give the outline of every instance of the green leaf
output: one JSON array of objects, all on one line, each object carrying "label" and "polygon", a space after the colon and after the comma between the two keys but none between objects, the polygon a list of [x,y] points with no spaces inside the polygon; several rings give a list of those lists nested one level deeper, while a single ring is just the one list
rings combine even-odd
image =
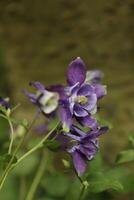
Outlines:
[{"label": "green leaf", "polygon": [[122,191],[123,189],[123,185],[121,179],[122,176],[124,176],[128,175],[128,170],[127,170],[123,168],[114,168],[114,169],[107,171],[100,171],[91,175],[87,177],[87,179],[89,182],[89,191],[95,193],[96,193],[108,190],[110,189],[118,191]]},{"label": "green leaf", "polygon": [[59,173],[58,173],[47,177],[46,176],[44,180],[43,178],[42,185],[45,189],[48,194],[55,197],[61,197],[65,196],[68,190],[69,185],[69,181],[67,177]]},{"label": "green leaf", "polygon": [[129,162],[134,160],[134,149],[128,149],[130,150],[126,150],[122,151],[118,154],[116,159],[116,163],[122,163]]},{"label": "green leaf", "polygon": [[60,143],[58,141],[54,140],[53,141],[51,140],[47,140],[44,144],[49,150],[54,151],[58,151],[60,146]]},{"label": "green leaf", "polygon": [[110,176],[110,178],[106,175],[103,173],[99,173],[97,174],[96,175],[96,176],[90,179],[89,186],[90,191],[96,193],[111,189],[116,190],[122,190],[123,188],[122,184],[117,180],[116,179],[112,179]]},{"label": "green leaf", "polygon": [[96,171],[100,171],[102,168],[103,167],[101,155],[99,152],[94,159],[93,158],[92,162],[89,162],[88,168],[86,173],[85,176],[87,176],[95,172]]},{"label": "green leaf", "polygon": [[134,146],[134,135],[130,135],[129,137],[129,141],[133,148]]}]

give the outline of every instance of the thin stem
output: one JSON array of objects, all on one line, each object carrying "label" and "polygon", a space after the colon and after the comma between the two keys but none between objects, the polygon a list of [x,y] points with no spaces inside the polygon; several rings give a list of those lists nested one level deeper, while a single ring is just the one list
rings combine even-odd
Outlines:
[{"label": "thin stem", "polygon": [[27,157],[37,150],[42,147],[43,144],[53,132],[57,127],[59,123],[54,127],[55,128],[51,130],[41,141],[30,150],[26,153],[19,159],[18,159],[16,163],[12,164],[13,161],[19,148],[24,140],[24,136],[22,139],[16,149],[12,157],[5,170],[1,180],[0,183],[0,190],[1,190],[6,179],[6,178],[11,170],[15,167],[22,161]]},{"label": "thin stem", "polygon": [[9,147],[8,152],[8,154],[11,154],[11,152],[13,144],[14,136],[13,137],[14,133],[13,126],[11,121],[9,117],[2,114],[0,114],[0,118],[1,117],[7,120],[11,131],[11,135],[10,138],[11,138]]},{"label": "thin stem", "polygon": [[82,179],[78,174],[75,168],[74,167],[74,171],[77,177],[80,182],[82,187],[79,198],[78,200],[83,200],[85,192],[86,188],[87,190],[88,185],[87,181],[83,181]]},{"label": "thin stem", "polygon": [[45,156],[45,161],[44,158],[44,151],[39,165],[39,166],[36,174],[31,185],[30,189],[26,198],[26,200],[33,200],[35,193],[39,185],[41,179],[43,175],[46,165],[47,160]]},{"label": "thin stem", "polygon": [[57,127],[59,123],[57,123],[57,124],[44,138],[36,145],[30,150],[26,153],[19,159],[18,160],[13,166],[19,165],[17,164],[19,163],[24,159],[40,148],[44,145],[43,144],[53,132]]},{"label": "thin stem", "polygon": [[82,200],[84,196],[84,193],[86,188],[84,184],[82,184],[82,187],[79,198],[78,200]]},{"label": "thin stem", "polygon": [[13,126],[9,118],[7,118],[11,131],[11,136],[10,134],[11,139],[9,147],[8,154],[11,154],[13,144],[14,138],[14,133]]},{"label": "thin stem", "polygon": [[[32,127],[35,122],[35,121],[37,118],[37,113],[36,115],[31,123],[31,124],[27,130],[25,134],[21,139],[16,148],[11,158],[11,159],[8,164],[5,170],[2,175],[2,177],[0,181],[0,190],[1,190],[3,186],[7,176],[12,168],[13,165],[12,164],[15,157],[19,149],[23,143],[25,138],[25,135],[29,135],[28,134],[30,131]],[[1,114],[0,116],[8,120],[7,117]]]},{"label": "thin stem", "polygon": [[7,176],[10,171],[13,161],[14,160],[18,150],[21,145],[23,141],[23,138],[25,137],[23,137],[18,144],[18,145],[15,150],[12,157],[11,158],[11,159],[8,164],[4,172],[3,173],[2,177],[0,181],[0,190],[1,190],[5,181]]}]

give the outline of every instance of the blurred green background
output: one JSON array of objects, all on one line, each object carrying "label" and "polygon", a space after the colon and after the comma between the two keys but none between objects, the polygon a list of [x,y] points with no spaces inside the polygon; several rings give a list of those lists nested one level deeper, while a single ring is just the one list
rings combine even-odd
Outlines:
[{"label": "blurred green background", "polygon": [[101,113],[101,117],[111,122],[113,127],[106,136],[102,138],[102,150],[105,160],[110,164],[115,158],[115,154],[120,150],[126,146],[128,135],[134,132],[134,108],[133,104],[134,100],[134,0],[128,0],[124,1],[118,0],[113,0],[109,1],[103,0],[96,0],[92,1],[86,0],[57,0],[53,1],[47,0],[6,0],[8,1],[1,0],[0,3],[0,79],[0,95],[10,96],[14,104],[21,102],[22,106],[19,110],[18,116],[27,116],[30,118],[33,111],[33,107],[27,100],[22,93],[22,89],[28,87],[29,80],[37,80],[42,82],[46,85],[63,82],[65,84],[67,66],[71,60],[78,56],[85,60],[88,69],[100,69],[104,71],[105,75],[104,82],[107,86],[108,90],[108,95],[102,100],[100,104],[102,108]]}]

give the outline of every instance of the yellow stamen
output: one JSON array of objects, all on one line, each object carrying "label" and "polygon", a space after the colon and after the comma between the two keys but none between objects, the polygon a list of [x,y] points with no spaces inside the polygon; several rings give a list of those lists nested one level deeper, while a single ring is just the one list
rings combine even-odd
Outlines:
[{"label": "yellow stamen", "polygon": [[77,98],[77,102],[81,104],[86,104],[88,102],[88,98],[84,96],[78,96]]}]

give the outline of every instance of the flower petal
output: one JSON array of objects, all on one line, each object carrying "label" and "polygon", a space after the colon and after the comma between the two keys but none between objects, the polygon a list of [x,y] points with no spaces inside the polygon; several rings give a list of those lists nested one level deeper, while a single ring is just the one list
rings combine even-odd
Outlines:
[{"label": "flower petal", "polygon": [[72,115],[68,107],[60,106],[59,110],[59,114],[62,124],[64,133],[65,132],[69,132],[70,128],[72,124]]},{"label": "flower petal", "polygon": [[35,88],[41,92],[45,90],[45,89],[44,85],[37,81],[33,82],[30,82],[29,84],[30,86],[34,86]]},{"label": "flower petal", "polygon": [[81,129],[74,125],[71,127],[71,131],[73,135],[74,133],[76,136],[76,134],[83,137],[84,135],[85,137],[85,134]]},{"label": "flower petal", "polygon": [[88,84],[84,84],[83,87],[82,85],[77,94],[77,95],[82,96],[87,96],[91,95],[94,91],[94,87]]},{"label": "flower petal", "polygon": [[99,84],[94,84],[95,92],[97,96],[98,100],[99,99],[106,95],[107,93],[106,86]]},{"label": "flower petal", "polygon": [[83,107],[78,104],[75,104],[74,107],[74,115],[78,116],[79,117],[84,117],[88,115],[88,113]]},{"label": "flower petal", "polygon": [[68,70],[67,76],[67,80],[69,84],[69,85],[73,85],[77,83],[78,81],[81,85],[85,80],[86,76],[86,72],[85,65],[82,59],[78,57],[79,58],[77,58],[70,63]]},{"label": "flower petal", "polygon": [[97,151],[97,149],[92,143],[88,143],[88,147],[85,146],[87,145],[80,145],[80,148],[79,148],[81,152],[82,153],[83,153],[88,160],[92,160],[94,157]]},{"label": "flower petal", "polygon": [[65,90],[63,85],[58,84],[56,85],[52,85],[46,88],[50,91],[55,92],[57,92],[58,93],[61,99],[66,98]]},{"label": "flower petal", "polygon": [[87,97],[88,98],[88,102],[86,104],[82,104],[81,107],[83,108],[89,112],[90,112],[95,108],[97,101],[97,97],[95,93],[93,94],[92,95]]},{"label": "flower petal", "polygon": [[106,126],[103,126],[99,128],[99,129],[88,132],[85,138],[85,139],[89,140],[87,139],[92,139],[96,138],[105,133],[110,129]]},{"label": "flower petal", "polygon": [[24,94],[28,97],[33,104],[36,104],[37,102],[37,96],[32,93],[28,92],[27,90],[23,90]]},{"label": "flower petal", "polygon": [[98,126],[97,120],[89,115],[88,115],[84,117],[77,117],[78,122],[82,125],[88,127],[92,129],[96,129]]},{"label": "flower petal", "polygon": [[104,76],[103,72],[100,70],[89,70],[88,72],[87,70],[86,77],[86,81],[84,82],[91,83],[97,83],[101,81]]},{"label": "flower petal", "polygon": [[41,109],[44,113],[49,114],[53,112],[58,106],[59,94],[55,92],[51,92],[46,90],[43,91],[45,92],[41,92],[43,93],[39,96],[38,101],[39,104]]},{"label": "flower petal", "polygon": [[75,140],[80,142],[81,140],[81,138],[80,137],[70,133],[66,133],[67,136]]},{"label": "flower petal", "polygon": [[78,151],[76,149],[72,154],[73,159],[73,163],[76,170],[78,174],[78,175],[82,176],[86,169],[87,164],[86,161],[87,161],[85,156]]}]

